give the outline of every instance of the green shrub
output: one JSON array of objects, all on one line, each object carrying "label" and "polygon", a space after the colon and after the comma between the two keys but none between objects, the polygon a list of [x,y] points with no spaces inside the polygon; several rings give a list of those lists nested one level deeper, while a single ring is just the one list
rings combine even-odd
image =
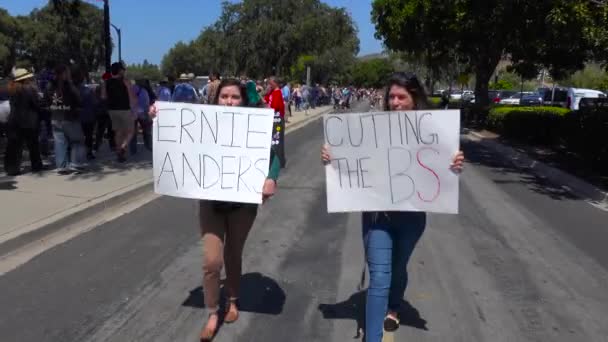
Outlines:
[{"label": "green shrub", "polygon": [[568,149],[578,154],[590,162],[592,166],[602,172],[608,172],[608,108],[588,108],[568,113],[563,120],[562,128],[564,139],[567,145]]},{"label": "green shrub", "polygon": [[431,108],[438,108],[440,103],[441,103],[441,97],[428,97],[428,103]]},{"label": "green shrub", "polygon": [[487,122],[488,127],[498,132],[507,137],[536,144],[549,145],[553,145],[559,143],[562,138],[563,121],[565,116],[569,111],[568,109],[555,107],[505,107],[501,106],[491,108],[488,115]]}]

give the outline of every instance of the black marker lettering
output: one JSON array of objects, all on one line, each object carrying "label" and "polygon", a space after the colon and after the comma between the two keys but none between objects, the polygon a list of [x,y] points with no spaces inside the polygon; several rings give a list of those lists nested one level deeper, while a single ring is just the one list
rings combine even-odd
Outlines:
[{"label": "black marker lettering", "polygon": [[347,119],[347,126],[350,144],[354,147],[357,147],[361,146],[363,139],[363,129],[362,116],[359,117],[360,129],[360,138],[358,143],[353,142],[353,138],[351,130],[351,126],[350,124],[352,116],[348,116]]},{"label": "black marker lettering", "polygon": [[199,168],[198,169],[198,178],[196,175],[192,167],[185,154],[183,152],[182,154],[182,187],[186,186],[185,185],[185,174],[186,168],[185,166],[187,165],[190,171],[190,172],[195,179],[195,180],[200,188],[202,179],[201,175],[202,170],[201,161],[201,156],[199,153],[198,156],[199,161],[198,164]]},{"label": "black marker lettering", "polygon": [[[237,183],[237,191],[240,191],[240,184],[242,180],[242,176],[251,168],[251,161],[248,157],[240,157],[239,160],[239,165]],[[248,162],[247,170],[241,171],[242,169],[242,159],[245,158]],[[251,191],[251,190],[243,180],[243,183],[245,187],[250,193]]]},{"label": "black marker lettering", "polygon": [[221,189],[232,189],[235,187],[225,187],[224,184],[225,175],[234,175],[237,173],[233,172],[226,172],[225,158],[226,159],[236,159],[236,157],[232,156],[222,156],[221,159]]},{"label": "black marker lettering", "polygon": [[[404,148],[400,147],[389,147],[388,150],[388,169],[389,183],[391,195],[391,202],[394,204],[403,202],[409,199],[414,195],[415,191],[415,183],[413,179],[408,175],[406,173],[409,169],[412,163],[412,156],[410,151]],[[407,178],[411,184],[411,191],[408,195],[401,198],[395,198],[395,189],[402,189],[404,186],[397,186],[394,180],[403,177]],[[397,172],[393,171],[394,167],[394,159],[399,160],[403,158],[393,157],[394,152],[403,152],[407,153],[408,159],[407,164],[402,170]]]},{"label": "black marker lettering", "polygon": [[344,123],[343,122],[342,118],[335,116],[330,116],[326,119],[325,124],[325,130],[326,142],[331,146],[340,146],[344,143],[344,139],[345,138],[341,137],[339,142],[338,143],[334,143],[330,141],[329,136],[329,132],[330,130],[328,129],[330,120],[333,119],[340,121],[340,123]]},{"label": "black marker lettering", "polygon": [[439,138],[437,133],[432,133],[428,135],[432,138],[430,141],[426,141],[423,139],[421,125],[423,117],[424,119],[427,115],[432,117],[432,113],[423,113],[418,120],[418,130],[422,143],[426,145],[437,144],[439,143]]},{"label": "black marker lettering", "polygon": [[[262,175],[263,179],[266,179],[267,175],[267,171],[265,171],[259,168],[257,164],[259,163],[257,162],[264,162],[269,160],[266,158],[262,158],[257,160],[256,161],[254,164],[255,169],[257,169],[260,173]],[[262,192],[262,188],[259,189],[261,190],[255,190],[256,193],[261,194]],[[262,182],[261,184],[263,184]]]},{"label": "black marker lettering", "polygon": [[[220,166],[215,159],[208,155],[204,154],[203,157],[203,189],[208,189],[214,186],[219,182],[220,178]],[[211,160],[215,165],[216,167],[218,176],[214,183],[209,185],[206,185],[205,181],[208,174],[207,164],[206,161],[207,159]]]},{"label": "black marker lettering", "polygon": [[[168,152],[167,152],[165,156],[157,182],[157,185],[159,185],[163,174],[166,172],[166,173],[170,173],[173,175],[173,179],[176,187],[176,191],[178,189],[178,185],[174,170],[174,169],[171,158]],[[165,166],[168,160],[169,163],[171,168],[172,169],[166,171]]]},{"label": "black marker lettering", "polygon": [[412,123],[411,119],[408,113],[404,113],[405,122],[405,126],[404,128],[406,135],[406,144],[410,145],[410,142],[408,130],[408,123],[413,133],[417,143],[420,144],[419,135],[418,131],[417,130],[417,123],[416,125],[417,119],[417,113],[415,113],[415,116],[414,123]]},{"label": "black marker lettering", "polygon": [[[193,143],[194,143],[194,139],[192,135],[190,133],[185,127],[190,125],[196,121],[196,115],[191,109],[187,108],[182,108],[180,115],[180,123],[181,127],[180,132],[180,137],[179,141],[181,145],[182,141],[183,133],[185,131],[188,135]],[[192,114],[192,121],[191,121],[184,125],[184,112],[188,112]]]},{"label": "black marker lettering", "polygon": [[161,128],[174,128],[177,126],[167,126],[161,125],[160,120],[160,118],[164,116],[159,114],[162,111],[176,111],[176,108],[173,108],[169,109],[160,109],[156,119],[157,121],[157,141],[160,142],[177,142],[177,140],[163,139],[161,139],[161,133],[160,135]]},{"label": "black marker lettering", "polygon": [[206,114],[201,109],[201,124],[200,139],[200,143],[204,142],[203,141],[203,135],[204,129],[203,120],[205,121],[211,133],[214,143],[217,144],[218,138],[218,115],[216,111],[215,114],[215,132],[214,130],[211,125],[211,124],[208,119]]},{"label": "black marker lettering", "polygon": [[364,188],[372,188],[372,186],[366,186],[364,175],[366,173],[368,173],[368,170],[363,168],[363,161],[371,159],[370,157],[364,157],[358,159],[359,172],[361,180],[361,187]]},{"label": "black marker lettering", "polygon": [[257,114],[250,114],[248,115],[247,124],[246,144],[247,149],[248,148],[255,149],[262,149],[266,147],[262,146],[251,146],[249,145],[249,141],[250,133],[261,134],[267,135],[266,134],[266,132],[260,131],[254,131],[250,130],[250,120],[252,116],[258,116],[262,117],[265,115]]}]

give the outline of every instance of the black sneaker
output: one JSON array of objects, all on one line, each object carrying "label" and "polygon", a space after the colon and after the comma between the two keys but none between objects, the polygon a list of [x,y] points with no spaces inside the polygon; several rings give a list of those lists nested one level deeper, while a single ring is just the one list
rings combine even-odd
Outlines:
[{"label": "black sneaker", "polygon": [[94,153],[92,152],[88,152],[87,154],[87,158],[88,160],[92,160],[96,159],[96,157]]},{"label": "black sneaker", "polygon": [[393,315],[388,315],[385,317],[384,324],[384,330],[388,332],[392,332],[396,331],[399,327],[400,322],[398,318],[391,316]]}]

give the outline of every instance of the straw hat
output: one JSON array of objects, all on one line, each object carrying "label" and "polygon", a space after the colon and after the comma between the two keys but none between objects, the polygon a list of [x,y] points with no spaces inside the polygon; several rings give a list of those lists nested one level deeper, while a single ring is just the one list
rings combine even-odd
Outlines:
[{"label": "straw hat", "polygon": [[13,73],[14,81],[17,82],[29,79],[34,77],[34,74],[27,70],[28,69],[19,68],[17,69],[15,69]]},{"label": "straw hat", "polygon": [[179,80],[191,80],[191,79],[188,74],[182,73],[179,78]]}]

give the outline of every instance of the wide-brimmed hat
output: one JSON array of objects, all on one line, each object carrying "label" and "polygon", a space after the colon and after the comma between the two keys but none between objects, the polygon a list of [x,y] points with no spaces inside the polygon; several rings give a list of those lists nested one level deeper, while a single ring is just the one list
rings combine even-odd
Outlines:
[{"label": "wide-brimmed hat", "polygon": [[26,69],[20,68],[13,71],[13,80],[16,82],[25,80],[34,77],[34,74]]},{"label": "wide-brimmed hat", "polygon": [[190,74],[188,74],[182,73],[179,78],[179,80],[190,80],[194,77],[190,77]]}]

